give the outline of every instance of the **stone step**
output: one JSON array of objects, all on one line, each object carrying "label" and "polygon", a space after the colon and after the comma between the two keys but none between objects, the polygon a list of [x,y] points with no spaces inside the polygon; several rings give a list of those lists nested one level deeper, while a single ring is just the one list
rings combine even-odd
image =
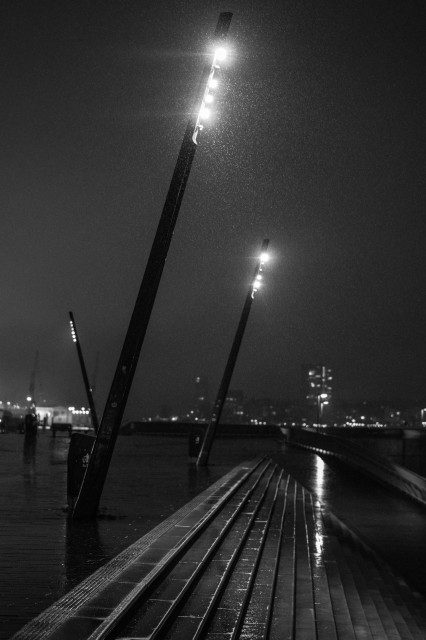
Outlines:
[{"label": "stone step", "polygon": [[[370,640],[373,638],[388,637],[386,635],[389,631],[396,632],[396,628],[387,627],[386,632],[381,615],[377,609],[372,599],[367,597],[368,590],[363,589],[363,584],[358,581],[352,567],[347,561],[341,547],[342,541],[336,536],[329,536],[329,543],[337,563],[346,595],[350,613],[357,638],[367,638]],[[399,639],[399,636],[395,636],[395,640]],[[359,565],[359,559],[357,558],[357,562]]]},{"label": "stone step", "polygon": [[277,559],[277,572],[275,590],[272,602],[272,614],[270,630],[270,640],[292,640],[295,622],[296,550],[295,522],[296,506],[296,488],[294,480],[289,478],[287,482],[282,526]]},{"label": "stone step", "polygon": [[[342,523],[330,514],[323,513],[323,516],[336,533],[341,548],[336,553],[341,564],[345,563],[349,565],[359,590],[366,597],[370,596],[380,617],[388,637],[396,638],[400,637],[419,640],[426,637],[425,629],[424,604],[419,598],[418,594],[411,591],[401,577],[395,575],[387,564]],[[418,605],[422,602],[422,607]]]},{"label": "stone step", "polygon": [[308,542],[311,559],[316,622],[318,640],[337,640],[338,636],[334,620],[333,610],[323,552],[323,547],[324,527],[321,518],[318,518],[315,510],[314,499],[311,493],[305,491],[305,506],[306,522],[308,537]]},{"label": "stone step", "polygon": [[[254,561],[260,550],[259,542],[252,536],[260,531],[255,525],[264,525],[271,507],[268,503],[275,491],[273,479],[277,483],[278,477],[274,470],[263,475],[258,486],[234,522],[223,541],[209,558],[197,554],[197,546],[190,548],[181,561],[169,575],[170,579],[178,579],[186,564],[193,567],[193,571],[189,578],[192,587],[187,590],[186,598],[181,598],[182,592],[178,594],[174,601],[167,602],[163,585],[144,603],[130,622],[116,638],[189,638],[196,637],[208,626],[209,631],[215,630],[218,634],[223,627],[225,618],[227,625],[237,625],[239,616],[255,565]],[[234,601],[232,609],[223,604],[225,589],[233,594],[237,590],[243,597],[236,608]],[[204,533],[197,541],[198,545],[210,544]],[[197,571],[197,581],[192,581]],[[215,521],[214,530],[219,532]]]},{"label": "stone step", "polygon": [[311,562],[305,516],[305,495],[303,487],[297,483],[296,488],[296,545],[295,549],[296,557],[296,577],[295,600],[295,638],[312,639],[316,638],[316,629],[313,585],[313,580],[311,568]]}]

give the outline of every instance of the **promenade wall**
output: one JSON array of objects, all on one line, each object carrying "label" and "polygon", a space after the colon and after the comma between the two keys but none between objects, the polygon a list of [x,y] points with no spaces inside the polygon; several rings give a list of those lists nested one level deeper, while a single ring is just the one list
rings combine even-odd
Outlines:
[{"label": "promenade wall", "polygon": [[282,428],[282,432],[288,443],[322,454],[334,456],[385,485],[391,486],[426,507],[426,478],[404,467],[393,462],[387,458],[372,451],[368,448],[358,444],[346,438],[328,434],[318,433],[313,429],[292,429]]}]

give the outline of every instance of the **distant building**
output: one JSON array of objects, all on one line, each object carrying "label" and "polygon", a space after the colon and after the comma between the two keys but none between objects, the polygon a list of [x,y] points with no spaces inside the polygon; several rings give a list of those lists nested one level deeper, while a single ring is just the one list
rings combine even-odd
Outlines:
[{"label": "distant building", "polygon": [[209,391],[208,378],[204,376],[197,376],[195,379],[195,392],[194,413],[193,415],[197,420],[206,421],[210,420],[212,407],[208,397]]},{"label": "distant building", "polygon": [[244,411],[246,424],[257,424],[264,425],[277,424],[283,421],[284,409],[277,402],[266,397],[258,399],[256,398],[251,398],[244,403]]},{"label": "distant building", "polygon": [[[51,429],[52,424],[71,424],[76,428],[82,427],[87,428],[92,427],[91,418],[89,409],[82,408],[78,409],[74,407],[36,405],[34,409],[39,427]],[[0,403],[0,429],[12,431],[23,431],[25,416],[29,410],[28,405],[22,405],[8,403]]]},{"label": "distant building", "polygon": [[208,378],[204,376],[197,376],[195,379],[195,397],[196,403],[205,402],[208,398]]},{"label": "distant building", "polygon": [[229,390],[227,394],[223,409],[221,422],[231,424],[245,423],[244,398],[243,392],[239,390]]},{"label": "distant building", "polygon": [[330,413],[331,404],[333,397],[333,383],[332,370],[323,364],[314,364],[310,365],[304,365],[302,369],[302,388],[304,404],[307,407],[309,418],[314,421],[318,416],[318,408],[321,402],[321,411],[324,410],[324,416]]}]

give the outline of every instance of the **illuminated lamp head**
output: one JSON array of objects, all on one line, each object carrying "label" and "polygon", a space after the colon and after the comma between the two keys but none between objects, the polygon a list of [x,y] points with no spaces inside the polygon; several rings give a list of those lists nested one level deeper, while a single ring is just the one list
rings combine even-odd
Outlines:
[{"label": "illuminated lamp head", "polygon": [[216,49],[215,54],[215,59],[218,61],[223,61],[225,60],[227,56],[227,52],[225,48],[224,47],[220,47]]}]

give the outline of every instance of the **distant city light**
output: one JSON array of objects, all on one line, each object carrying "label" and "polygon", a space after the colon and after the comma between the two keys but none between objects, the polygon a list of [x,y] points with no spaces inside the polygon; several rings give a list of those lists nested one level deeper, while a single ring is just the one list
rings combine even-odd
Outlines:
[{"label": "distant city light", "polygon": [[259,257],[261,263],[265,263],[269,261],[270,257],[268,253],[264,252],[260,255],[260,259]]},{"label": "distant city light", "polygon": [[215,97],[211,94],[207,94],[205,97],[205,100],[206,104],[209,104],[213,102],[214,98]]},{"label": "distant city light", "polygon": [[208,87],[212,89],[216,89],[218,86],[218,82],[217,78],[211,77],[210,78],[208,82]]},{"label": "distant city light", "polygon": [[200,112],[200,118],[203,119],[208,119],[210,116],[210,111],[208,108],[204,107],[203,107]]},{"label": "distant city light", "polygon": [[26,400],[29,402],[33,399],[32,398],[31,396],[27,396]]}]

